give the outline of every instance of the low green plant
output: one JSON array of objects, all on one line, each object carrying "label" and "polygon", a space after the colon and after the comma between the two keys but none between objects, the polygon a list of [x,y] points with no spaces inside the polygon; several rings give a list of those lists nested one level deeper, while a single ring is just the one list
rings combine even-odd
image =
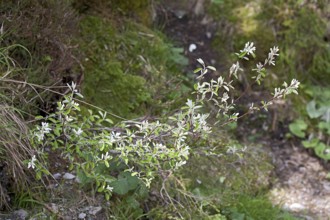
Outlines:
[{"label": "low green plant", "polygon": [[[170,116],[157,120],[123,120],[115,125],[107,116],[107,112],[101,111],[95,113],[89,109],[87,115],[81,114],[79,101],[78,97],[83,97],[78,91],[75,83],[68,85],[70,93],[64,96],[62,101],[58,102],[56,112],[44,117],[36,117],[43,122],[31,130],[31,142],[37,152],[28,163],[28,167],[35,169],[37,178],[41,179],[44,174],[48,175],[47,164],[40,163],[39,158],[47,159],[47,154],[44,149],[49,148],[60,151],[63,157],[69,161],[70,169],[75,169],[82,184],[90,184],[99,192],[104,194],[108,201],[114,193],[123,197],[130,195],[150,187],[152,182],[156,178],[161,178],[163,185],[161,190],[164,194],[162,198],[169,201],[169,205],[177,211],[174,200],[166,190],[166,180],[180,168],[186,164],[191,153],[202,150],[207,155],[216,155],[211,146],[204,150],[202,144],[208,139],[213,127],[217,124],[224,125],[235,121],[246,114],[263,109],[267,110],[268,106],[272,104],[272,100],[281,99],[291,93],[297,93],[299,82],[293,78],[290,84],[284,83],[282,88],[276,88],[272,98],[259,104],[252,104],[247,113],[240,115],[234,111],[235,105],[229,94],[233,89],[231,77],[237,77],[239,70],[239,62],[235,62],[230,69],[228,82],[223,76],[208,81],[202,81],[203,77],[210,71],[215,71],[214,67],[206,65],[202,59],[197,59],[201,67],[194,72],[201,74],[196,78],[200,81],[195,85],[195,100],[188,99],[185,105]],[[255,46],[251,43],[247,43],[244,48],[237,55],[238,59],[246,60],[254,56]],[[271,49],[267,59],[273,62],[278,50]],[[204,114],[206,104],[214,106],[212,111]],[[256,81],[261,82],[264,77],[256,77]],[[238,153],[237,148],[231,148],[232,153]],[[193,195],[190,199],[195,203],[196,199]],[[257,68],[258,75],[260,66],[258,63]],[[180,193],[185,194],[184,190]]]},{"label": "low green plant", "polygon": [[253,197],[245,195],[239,195],[233,203],[233,205],[228,207],[224,209],[222,213],[229,219],[236,220],[262,220],[266,219],[279,220],[299,220],[287,212],[283,211],[278,207],[275,206],[269,201],[267,197],[263,196],[257,196]]},{"label": "low green plant", "polygon": [[306,91],[313,99],[306,104],[305,113],[306,117],[297,119],[292,122],[289,126],[291,133],[298,137],[302,139],[302,143],[305,148],[309,148],[313,150],[317,156],[325,160],[330,160],[330,95],[330,90],[327,88],[318,87],[314,86],[309,89],[307,87]]}]

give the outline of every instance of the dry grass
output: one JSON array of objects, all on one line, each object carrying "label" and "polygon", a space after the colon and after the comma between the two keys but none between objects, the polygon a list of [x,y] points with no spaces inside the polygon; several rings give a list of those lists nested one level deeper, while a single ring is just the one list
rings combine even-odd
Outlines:
[{"label": "dry grass", "polygon": [[28,133],[28,129],[24,121],[18,112],[14,108],[3,103],[0,103],[0,178],[0,210],[5,208],[10,210],[9,199],[9,193],[19,192],[25,189],[29,186],[29,180],[31,176],[31,172],[27,168],[23,161],[32,157],[33,153],[33,149],[30,145],[27,137]]}]

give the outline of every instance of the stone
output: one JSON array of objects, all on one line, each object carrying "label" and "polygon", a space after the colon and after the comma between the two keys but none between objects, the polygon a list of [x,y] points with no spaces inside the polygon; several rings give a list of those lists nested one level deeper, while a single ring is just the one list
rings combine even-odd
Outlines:
[{"label": "stone", "polygon": [[188,48],[189,52],[192,52],[197,49],[197,48],[196,44],[190,44],[189,46],[189,50]]},{"label": "stone", "polygon": [[95,207],[91,206],[89,210],[89,214],[93,215],[97,215],[102,209],[102,207],[98,206],[99,207]]},{"label": "stone", "polygon": [[62,175],[60,173],[57,173],[53,174],[54,179],[58,180],[59,179],[60,179]]},{"label": "stone", "polygon": [[71,180],[75,178],[75,175],[74,175],[70,173],[65,173],[63,177],[63,178],[67,180]]},{"label": "stone", "polygon": [[88,216],[84,213],[80,213],[78,216],[79,219],[85,219],[86,216]]},{"label": "stone", "polygon": [[294,203],[290,205],[289,208],[290,210],[295,211],[300,211],[305,209],[305,206],[301,204],[297,203]]},{"label": "stone", "polygon": [[13,213],[14,219],[20,220],[24,220],[27,219],[28,215],[28,212],[23,209],[20,209],[18,210]]}]

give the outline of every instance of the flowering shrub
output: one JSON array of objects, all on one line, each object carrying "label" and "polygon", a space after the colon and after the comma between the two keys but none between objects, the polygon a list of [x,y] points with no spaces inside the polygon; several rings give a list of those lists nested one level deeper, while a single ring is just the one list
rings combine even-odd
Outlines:
[{"label": "flowering shrub", "polygon": [[[207,71],[215,71],[214,67],[206,66],[202,59],[197,59],[202,67],[194,71],[201,74],[196,78],[199,80],[195,86],[195,100],[188,99],[185,105],[173,115],[161,120],[123,121],[116,125],[107,117],[107,113],[99,111],[96,115],[92,110],[88,110],[88,116],[82,116],[76,96],[83,97],[78,91],[74,83],[68,86],[71,92],[63,97],[63,101],[58,102],[56,112],[45,117],[37,117],[43,121],[40,126],[36,126],[31,135],[31,141],[38,151],[38,155],[33,157],[27,166],[36,170],[37,177],[41,178],[43,174],[49,174],[44,165],[35,158],[47,156],[44,152],[45,147],[51,146],[53,150],[59,149],[64,157],[70,161],[71,169],[75,168],[81,182],[88,182],[95,183],[99,193],[103,192],[108,200],[113,193],[124,194],[138,185],[143,183],[148,187],[156,176],[169,174],[186,164],[193,144],[200,140],[206,139],[211,132],[214,125],[225,118],[227,124],[243,116],[233,111],[235,107],[234,101],[229,95],[233,89],[231,75],[237,78],[237,74],[240,69],[238,61],[231,67],[228,81],[221,76],[208,82],[202,80]],[[249,113],[255,110],[266,109],[268,105],[272,104],[272,100],[281,98],[291,93],[297,93],[299,82],[294,79],[290,85],[284,82],[283,89],[276,88],[273,99],[267,102],[263,102],[259,105],[252,104]],[[274,59],[278,54],[278,47],[273,47],[263,65],[258,63],[256,80],[259,84],[266,75],[265,65],[275,65]],[[255,48],[252,43],[247,43],[244,49],[237,54],[238,58],[248,60],[250,55],[254,57]],[[214,107],[211,112],[204,113],[206,102]],[[212,117],[218,119],[214,123],[210,123]],[[112,172],[119,169],[119,175]]]}]

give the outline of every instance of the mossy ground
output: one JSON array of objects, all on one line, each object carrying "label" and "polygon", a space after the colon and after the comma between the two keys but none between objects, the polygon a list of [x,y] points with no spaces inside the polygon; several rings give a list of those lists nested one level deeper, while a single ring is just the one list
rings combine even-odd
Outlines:
[{"label": "mossy ground", "polygon": [[180,101],[180,94],[187,91],[188,87],[181,83],[183,77],[179,73],[180,61],[185,58],[160,34],[146,27],[126,19],[120,22],[114,22],[113,20],[105,19],[95,16],[87,16],[80,22],[80,39],[77,39],[84,57],[82,64],[85,69],[83,89],[86,100],[111,112],[126,118],[132,118],[150,114],[154,115],[161,112],[162,104],[164,108],[171,108],[166,101]]}]

